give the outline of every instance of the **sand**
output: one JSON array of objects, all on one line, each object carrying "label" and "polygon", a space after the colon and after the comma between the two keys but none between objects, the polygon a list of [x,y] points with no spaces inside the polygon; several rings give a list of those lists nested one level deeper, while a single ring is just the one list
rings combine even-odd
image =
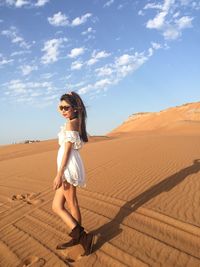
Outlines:
[{"label": "sand", "polygon": [[[60,242],[69,240],[68,234],[69,230],[59,217],[53,213],[51,206],[54,193],[52,189],[52,182],[56,173],[57,140],[51,140],[38,143],[4,146],[0,148],[0,266],[19,266],[119,266],[187,266],[191,267],[200,266],[200,135],[195,131],[188,133],[187,129],[179,133],[170,131],[165,133],[159,131],[138,133],[133,131],[104,138],[100,137],[92,139],[80,151],[86,168],[87,188],[79,188],[77,192],[82,215],[83,224],[87,231],[93,231],[96,235],[94,249],[92,255],[76,258],[82,252],[79,245],[70,250],[68,249],[61,251],[56,250],[56,245]],[[74,262],[70,262],[69,258],[74,259]]]},{"label": "sand", "polygon": [[158,112],[145,112],[132,114],[131,116],[119,126],[111,131],[108,135],[109,136],[117,135],[121,134],[130,133],[131,131],[135,132],[150,131],[159,131],[159,133],[170,133],[178,135],[187,133],[192,135],[196,133],[200,132],[200,102],[196,102],[192,103],[188,103],[180,106],[174,107],[169,108]]}]

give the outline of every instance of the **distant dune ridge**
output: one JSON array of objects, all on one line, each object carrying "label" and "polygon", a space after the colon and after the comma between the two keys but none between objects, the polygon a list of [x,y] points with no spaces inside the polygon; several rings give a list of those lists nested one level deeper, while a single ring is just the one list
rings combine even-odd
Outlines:
[{"label": "distant dune ridge", "polygon": [[195,132],[200,129],[200,101],[195,103],[190,103],[179,106],[166,109],[159,112],[144,112],[132,114],[131,116],[118,127],[112,131],[108,134],[109,136],[118,134],[119,133],[127,133],[135,131],[150,131],[171,132],[176,133],[180,132],[184,133],[191,133]]},{"label": "distant dune ridge", "polygon": [[121,125],[106,136],[90,136],[88,141],[80,151],[85,166],[87,187],[77,189],[83,224],[87,231],[93,231],[96,237],[92,255],[79,257],[82,250],[80,245],[61,251],[56,250],[56,244],[70,240],[68,234],[69,230],[60,218],[51,209],[54,193],[52,185],[56,172],[56,160],[58,148],[58,139],[26,144],[16,144],[0,147],[0,267],[40,267],[44,266],[107,267],[113,266],[120,267],[167,266],[172,267],[200,267],[200,135],[200,102],[167,109],[162,112],[133,114]]}]

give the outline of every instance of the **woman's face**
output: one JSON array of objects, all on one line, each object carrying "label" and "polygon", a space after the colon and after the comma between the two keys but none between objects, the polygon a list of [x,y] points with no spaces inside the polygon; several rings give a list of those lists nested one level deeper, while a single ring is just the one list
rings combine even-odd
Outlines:
[{"label": "woman's face", "polygon": [[61,115],[65,117],[67,119],[72,119],[75,115],[75,111],[76,111],[69,103],[64,100],[60,101],[58,108],[60,113],[61,113]]}]

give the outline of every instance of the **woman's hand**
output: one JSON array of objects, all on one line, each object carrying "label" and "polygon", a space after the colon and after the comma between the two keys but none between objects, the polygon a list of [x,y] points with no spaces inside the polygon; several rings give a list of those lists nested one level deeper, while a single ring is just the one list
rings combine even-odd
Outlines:
[{"label": "woman's hand", "polygon": [[53,189],[56,190],[62,185],[62,178],[60,174],[57,174],[53,182]]}]

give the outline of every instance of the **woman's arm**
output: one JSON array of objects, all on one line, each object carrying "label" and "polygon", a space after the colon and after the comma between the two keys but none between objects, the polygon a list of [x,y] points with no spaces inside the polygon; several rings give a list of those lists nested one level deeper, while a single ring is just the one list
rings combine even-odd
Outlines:
[{"label": "woman's arm", "polygon": [[65,168],[66,165],[69,158],[73,143],[72,145],[72,143],[68,141],[69,142],[65,142],[65,146],[63,155],[60,168],[59,169],[57,172],[57,174],[55,178],[54,177],[53,188],[54,190],[58,189],[62,184],[62,178]]},{"label": "woman's arm", "polygon": [[[64,172],[64,170],[68,160],[72,147],[73,144],[72,143],[68,141],[69,142],[65,142],[65,147],[63,156],[60,168],[59,167],[58,174],[60,174],[62,178],[62,176]],[[77,130],[78,126],[78,121],[79,120],[75,119],[71,121],[67,124],[66,129],[67,130],[72,131]]]},{"label": "woman's arm", "polygon": [[[62,159],[61,164],[53,183],[53,188],[54,190],[59,188],[62,184],[62,177],[64,173],[65,167],[69,158],[73,144],[72,142],[68,141],[64,143],[64,146],[65,144],[64,151]],[[77,128],[77,120],[75,120],[70,122],[69,122],[67,126],[66,130],[76,130]]]},{"label": "woman's arm", "polygon": [[68,141],[69,142],[65,142],[65,146],[63,155],[61,164],[59,169],[57,173],[57,175],[61,176],[62,178],[65,168],[65,167],[69,158],[73,143],[72,145],[72,143]]}]

